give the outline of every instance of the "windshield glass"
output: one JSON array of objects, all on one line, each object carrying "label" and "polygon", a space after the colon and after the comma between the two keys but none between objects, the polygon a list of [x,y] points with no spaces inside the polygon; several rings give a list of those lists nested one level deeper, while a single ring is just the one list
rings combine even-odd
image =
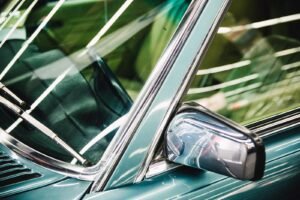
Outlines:
[{"label": "windshield glass", "polygon": [[154,0],[135,1],[131,0],[123,1],[99,0],[17,0],[0,2],[0,12],[0,127],[17,139],[42,153],[62,161],[83,164],[87,160],[89,164],[95,164],[101,157],[114,135],[117,129],[121,125],[149,75],[175,31],[188,5],[188,1],[182,0]]}]

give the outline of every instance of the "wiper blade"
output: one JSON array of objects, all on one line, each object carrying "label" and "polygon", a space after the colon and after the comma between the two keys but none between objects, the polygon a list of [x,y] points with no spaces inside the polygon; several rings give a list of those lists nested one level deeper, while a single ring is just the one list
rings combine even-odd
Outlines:
[{"label": "wiper blade", "polygon": [[84,165],[88,165],[90,163],[85,159],[71,147],[66,143],[56,134],[50,129],[46,126],[40,122],[32,116],[24,111],[23,109],[11,102],[7,100],[7,99],[0,95],[0,104],[4,105],[7,108],[16,114],[16,115],[32,125],[43,133],[49,137],[62,147],[78,160]]}]

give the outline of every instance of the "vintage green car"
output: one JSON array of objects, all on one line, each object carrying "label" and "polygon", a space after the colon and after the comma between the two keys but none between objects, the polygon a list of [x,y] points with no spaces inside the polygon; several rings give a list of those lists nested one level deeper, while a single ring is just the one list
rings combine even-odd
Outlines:
[{"label": "vintage green car", "polygon": [[300,1],[283,0],[125,0],[121,1],[105,0],[0,0],[0,199],[211,199],[300,199],[300,191]]}]

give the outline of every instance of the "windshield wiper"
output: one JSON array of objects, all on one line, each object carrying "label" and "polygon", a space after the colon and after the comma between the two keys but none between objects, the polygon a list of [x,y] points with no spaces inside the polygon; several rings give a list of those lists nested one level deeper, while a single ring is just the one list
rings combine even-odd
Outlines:
[{"label": "windshield wiper", "polygon": [[47,136],[51,138],[53,140],[68,152],[78,160],[85,166],[89,164],[89,162],[85,159],[71,147],[66,143],[56,134],[51,130],[32,116],[24,111],[24,110],[15,104],[11,102],[2,96],[0,94],[0,104],[1,104],[16,114],[16,115],[32,125],[43,133]]},{"label": "windshield wiper", "polygon": [[2,83],[0,81],[0,94],[2,93],[7,96],[12,100],[18,104],[22,109],[27,109],[28,107],[25,101],[22,100],[10,90]]}]

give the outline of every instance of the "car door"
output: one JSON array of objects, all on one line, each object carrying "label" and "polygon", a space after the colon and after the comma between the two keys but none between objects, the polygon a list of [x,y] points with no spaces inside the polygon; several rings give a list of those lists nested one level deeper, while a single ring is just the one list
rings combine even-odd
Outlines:
[{"label": "car door", "polygon": [[[299,53],[298,37],[293,31],[299,24],[298,9],[287,3],[282,6],[286,8],[280,11],[280,3],[271,5],[257,1],[248,1],[243,4],[233,2],[227,14],[225,13],[230,1],[196,1],[192,3],[189,12],[194,14],[192,18],[186,17],[186,27],[180,27],[174,38],[185,42],[179,47],[172,42],[166,50],[168,54],[160,60],[172,60],[169,71],[156,74],[150,80],[143,101],[138,102],[131,113],[132,120],[121,131],[128,136],[124,138],[127,142],[124,149],[117,149],[121,159],[111,163],[114,170],[107,170],[107,176],[103,176],[93,185],[94,192],[86,196],[87,199],[108,198],[117,199],[121,197],[133,199],[163,199],[170,198],[193,199],[253,199],[288,198],[295,199],[299,194],[297,187],[300,181],[299,138],[299,85],[296,78],[298,73]],[[237,180],[214,173],[171,164],[165,160],[160,148],[162,144],[164,131],[182,102],[195,101],[210,109],[244,125],[264,139],[266,150],[266,166],[264,178],[254,182]],[[224,20],[207,54],[204,54],[223,15],[225,15]],[[97,193],[100,189],[105,191]],[[237,14],[235,19],[232,14]],[[148,93],[152,89],[153,93]]]}]

